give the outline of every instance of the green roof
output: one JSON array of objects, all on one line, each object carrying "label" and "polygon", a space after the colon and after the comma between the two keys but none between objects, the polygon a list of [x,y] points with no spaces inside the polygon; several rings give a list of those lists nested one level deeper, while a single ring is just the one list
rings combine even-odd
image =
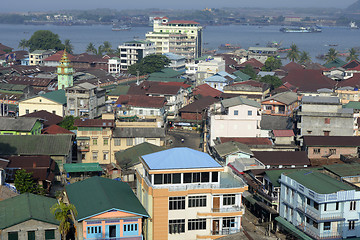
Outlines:
[{"label": "green roof", "polygon": [[57,203],[56,199],[29,193],[25,193],[2,201],[0,201],[0,229],[5,229],[10,227],[32,219],[56,225],[60,224],[59,223],[50,212],[50,208]]},{"label": "green roof", "polygon": [[66,105],[67,101],[65,94],[65,90],[62,89],[50,92],[49,92],[38,96],[41,96],[53,101],[57,102],[64,105],[65,103]]},{"label": "green roof", "polygon": [[359,110],[360,108],[360,102],[356,101],[350,101],[350,102],[344,105],[343,104],[343,108],[348,108],[355,109]]},{"label": "green roof", "polygon": [[355,188],[349,185],[339,181],[327,175],[315,170],[299,170],[286,174],[286,176],[296,181],[311,190],[319,194],[328,194],[335,193],[339,191],[341,191],[354,190]]},{"label": "green roof", "polygon": [[102,172],[103,170],[99,164],[100,163],[73,163],[69,164],[64,164],[63,166],[64,170],[68,173],[75,172]]},{"label": "green roof", "polygon": [[328,68],[341,67],[345,65],[346,63],[346,62],[338,58],[337,58],[332,61],[323,65],[324,67]]},{"label": "green roof", "polygon": [[116,96],[125,95],[127,94],[130,87],[131,86],[125,85],[121,85],[123,86],[118,86],[114,89],[113,89],[107,94],[110,96]]},{"label": "green roof", "polygon": [[252,78],[248,75],[240,71],[236,71],[231,74],[235,75],[237,78],[233,81],[238,82],[246,81]]},{"label": "green roof", "polygon": [[335,174],[340,177],[346,177],[355,176],[359,176],[360,174],[360,163],[353,163],[349,164],[340,164],[328,165],[324,166],[325,169]]},{"label": "green roof", "polygon": [[265,171],[265,173],[268,177],[274,187],[280,187],[280,184],[278,180],[280,179],[282,173],[290,173],[294,171],[296,171],[299,169],[277,169],[275,170],[269,170]]},{"label": "green roof", "polygon": [[120,166],[121,167],[130,167],[136,165],[140,162],[139,157],[148,154],[153,153],[167,149],[165,147],[161,147],[147,142],[145,142],[132,147],[127,149],[123,151],[116,152],[115,154],[115,158]]},{"label": "green roof", "polygon": [[44,134],[46,135],[0,135],[0,155],[41,155],[60,156],[64,156],[68,155],[72,146],[72,141],[73,135],[69,134],[54,135],[50,135]]},{"label": "green roof", "polygon": [[293,225],[289,222],[287,221],[283,218],[279,216],[275,218],[275,220],[288,230],[291,234],[291,235],[295,235],[298,238],[304,240],[310,240],[314,239],[310,237],[300,230]]},{"label": "green roof", "polygon": [[166,68],[162,69],[163,70],[157,72],[151,73],[149,77],[166,78],[173,78],[181,76],[184,73],[182,72],[181,72],[174,70],[171,68]]},{"label": "green roof", "polygon": [[96,215],[113,210],[117,210],[142,216],[149,217],[147,212],[137,198],[132,190],[127,183],[101,177],[93,177],[82,181],[74,183],[65,187],[70,203],[74,204],[78,213],[77,220],[81,221]]}]

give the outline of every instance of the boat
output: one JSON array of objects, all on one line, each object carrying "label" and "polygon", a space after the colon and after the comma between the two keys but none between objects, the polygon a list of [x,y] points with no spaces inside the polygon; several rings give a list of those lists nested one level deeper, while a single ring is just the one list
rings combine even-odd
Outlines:
[{"label": "boat", "polygon": [[267,44],[267,47],[276,48],[280,48],[282,44],[282,40],[281,42],[271,41],[270,43],[270,40]]},{"label": "boat", "polygon": [[351,29],[359,29],[359,27],[357,26],[355,22],[351,21],[350,24],[349,24]]},{"label": "boat", "polygon": [[113,31],[124,31],[129,30],[132,28],[126,25],[113,25],[112,30]]},{"label": "boat", "polygon": [[226,44],[221,44],[218,48],[218,49],[223,50],[234,50],[239,49],[242,47],[238,45]]},{"label": "boat", "polygon": [[322,32],[322,29],[318,27],[288,27],[284,28],[281,28],[280,31],[286,33],[318,33]]}]

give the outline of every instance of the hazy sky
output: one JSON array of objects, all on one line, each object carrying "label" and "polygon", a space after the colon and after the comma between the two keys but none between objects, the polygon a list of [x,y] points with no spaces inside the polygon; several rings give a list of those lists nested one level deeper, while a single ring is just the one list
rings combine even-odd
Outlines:
[{"label": "hazy sky", "polygon": [[172,8],[175,9],[199,9],[207,7],[210,8],[214,7],[218,8],[223,7],[273,7],[279,8],[280,7],[327,7],[346,8],[357,0],[300,0],[227,0],[183,0],[179,1],[165,0],[133,0],[129,1],[123,0],[102,0],[98,1],[90,0],[62,0],[58,1],[50,0],[17,0],[15,1],[6,1],[6,4],[2,4],[0,11],[3,12],[15,12],[38,11],[49,10],[72,9],[83,9],[106,8],[111,8],[120,10],[125,9],[159,8],[168,9]]}]

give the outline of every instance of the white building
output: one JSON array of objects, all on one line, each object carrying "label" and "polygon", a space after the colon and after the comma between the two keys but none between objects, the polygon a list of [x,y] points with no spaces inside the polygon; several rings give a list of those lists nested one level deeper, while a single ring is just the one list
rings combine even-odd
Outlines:
[{"label": "white building", "polygon": [[167,17],[162,18],[154,18],[153,31],[146,34],[146,39],[151,41],[155,43],[156,53],[162,54],[165,53],[170,52],[184,56],[188,59],[196,58],[201,56],[202,50],[202,28],[199,23],[192,21],[175,20],[169,22]]},{"label": "white building", "polygon": [[200,81],[204,79],[212,76],[219,72],[225,72],[225,60],[221,57],[215,57],[209,56],[205,59],[200,61],[197,65],[196,77],[197,81]]},{"label": "white building", "polygon": [[235,97],[228,99],[222,100],[220,103],[216,103],[211,106],[210,113],[210,137],[209,141],[210,146],[214,146],[214,140],[219,137],[259,137],[260,135],[261,107],[259,103],[253,100],[248,99],[239,97]]},{"label": "white building", "polygon": [[155,52],[155,48],[154,43],[150,41],[140,40],[135,40],[133,41],[125,42],[124,44],[119,46],[120,52],[120,71],[125,71],[129,68],[128,67],[136,63],[148,55],[156,53]]},{"label": "white building", "polygon": [[108,59],[108,72],[111,74],[119,74],[120,72],[120,58],[116,57],[115,57]]},{"label": "white building", "polygon": [[171,53],[164,53],[163,55],[169,58],[171,61],[170,65],[168,67],[173,69],[177,71],[185,71],[185,66],[186,58],[183,56],[177,54]]}]

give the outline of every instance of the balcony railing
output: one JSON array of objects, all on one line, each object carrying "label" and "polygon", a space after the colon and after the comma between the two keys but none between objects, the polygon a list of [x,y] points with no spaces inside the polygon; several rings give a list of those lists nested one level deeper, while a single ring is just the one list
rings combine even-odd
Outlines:
[{"label": "balcony railing", "polygon": [[310,206],[306,206],[301,204],[297,204],[299,205],[295,208],[299,211],[302,212],[312,218],[319,222],[327,221],[331,221],[331,220],[335,221],[339,221],[344,220],[344,219],[341,212],[337,212],[333,213],[329,212],[321,212],[317,210]]},{"label": "balcony railing", "polygon": [[232,207],[222,208],[212,208],[212,212],[215,213],[236,212],[243,211],[244,209],[244,207],[242,206],[230,206]]},{"label": "balcony railing", "polygon": [[298,225],[297,228],[304,232],[308,235],[317,240],[331,240],[342,239],[341,234],[342,231],[338,229],[338,231],[334,232],[330,230],[332,232],[327,232],[323,233],[317,232],[312,230],[311,227],[302,225]]},{"label": "balcony railing", "polygon": [[81,151],[85,152],[88,151],[89,151],[89,146],[88,145],[84,145],[82,146],[78,146],[78,150]]},{"label": "balcony railing", "polygon": [[228,229],[218,230],[214,230],[212,231],[212,235],[225,235],[234,234],[239,232],[243,230],[235,228],[230,228]]}]

